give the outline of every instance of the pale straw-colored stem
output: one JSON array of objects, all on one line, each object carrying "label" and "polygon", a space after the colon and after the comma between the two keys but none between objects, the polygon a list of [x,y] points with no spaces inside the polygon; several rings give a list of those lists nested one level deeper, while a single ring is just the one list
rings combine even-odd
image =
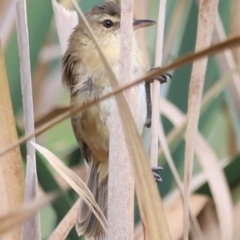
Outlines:
[{"label": "pale straw-colored stem", "polygon": [[[16,4],[17,33],[18,37],[18,42],[20,57],[21,85],[22,89],[23,103],[25,134],[30,133],[34,131],[34,117],[33,108],[32,87],[31,74],[30,63],[29,40],[27,24],[26,1],[24,0],[19,0]],[[30,141],[35,142],[35,137],[32,137],[27,143],[27,159],[26,182],[25,197],[25,201],[35,198],[37,194],[37,181],[36,168],[35,151],[34,147],[30,143]],[[39,212],[33,218],[24,223],[23,227],[23,231],[22,235],[23,239],[41,239],[40,229],[40,225]]]},{"label": "pale straw-colored stem", "polygon": [[[0,158],[0,217],[6,214],[12,209],[17,207],[22,204],[24,195],[24,180],[21,155],[19,145]],[[13,142],[18,140],[18,138],[15,125],[15,121],[12,106],[5,63],[4,60],[4,56],[2,46],[0,40],[0,104],[1,108],[0,121],[0,148],[4,148]],[[17,228],[4,236],[3,240],[21,240],[21,228]]]},{"label": "pale straw-colored stem", "polygon": [[[198,126],[200,111],[201,101],[205,76],[207,65],[207,58],[194,62],[192,72],[189,90],[188,107],[188,112],[187,116],[188,122],[186,132],[185,162],[184,169],[184,215],[183,219],[184,225],[184,240],[189,240],[189,207],[190,185],[192,173],[194,154],[195,144]],[[199,10],[198,23],[197,37],[195,50],[197,51],[202,49],[210,45],[211,41],[218,3],[218,0],[200,0]]]},{"label": "pale straw-colored stem", "polygon": [[[160,87],[160,83],[158,80],[154,80],[153,84],[152,99],[152,119],[151,140],[151,166],[155,168],[158,164],[158,143],[159,121],[159,111]],[[164,26],[165,20],[166,4],[166,0],[161,0],[159,5],[158,24],[157,39],[156,44],[155,63],[155,67],[160,67],[162,64],[162,55],[164,36]]]},{"label": "pale straw-colored stem", "polygon": [[[108,233],[107,240],[116,239],[133,239],[133,231],[134,227],[133,222],[134,196],[134,185],[130,159],[124,138],[121,120],[118,111],[117,107],[114,100],[114,105],[112,109],[111,116],[110,141],[109,166],[109,180],[108,189],[109,193],[108,204]],[[120,58],[120,76],[119,80],[120,84],[128,82],[131,78],[130,72],[131,68],[131,57],[132,47],[133,29],[132,25],[133,19],[133,1],[126,0],[121,2],[121,35]],[[132,110],[137,109],[136,102],[136,88],[129,90],[126,94],[127,100],[131,109]],[[136,120],[135,113],[134,115]]]}]

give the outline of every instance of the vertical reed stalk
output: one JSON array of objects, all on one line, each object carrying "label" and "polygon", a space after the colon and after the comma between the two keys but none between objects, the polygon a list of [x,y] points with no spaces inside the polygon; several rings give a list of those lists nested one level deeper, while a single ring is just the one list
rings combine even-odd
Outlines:
[{"label": "vertical reed stalk", "polygon": [[[185,162],[184,169],[184,216],[183,220],[184,224],[184,240],[188,240],[189,236],[189,207],[190,185],[192,173],[194,153],[196,137],[197,133],[200,110],[202,96],[206,70],[207,66],[207,58],[194,62],[193,66],[192,73],[189,90],[188,105],[188,111],[187,118],[188,120],[186,132]],[[212,35],[218,4],[218,0],[201,0],[199,6],[198,25],[196,46],[194,51],[198,51],[204,48],[209,46],[211,42]]]},{"label": "vertical reed stalk", "polygon": [[[4,215],[14,208],[15,208],[21,205],[23,201],[24,191],[24,181],[21,156],[20,150],[18,146],[11,150],[7,153],[0,157],[0,204],[1,208],[0,215]],[[14,142],[18,140],[15,121],[11,102],[11,98],[9,90],[8,82],[1,42],[0,43],[0,104],[1,108],[0,121],[0,145],[1,149],[2,149]],[[21,240],[21,228],[17,228],[10,233],[6,235],[1,239],[5,240]]]},{"label": "vertical reed stalk", "polygon": [[[26,0],[19,0],[16,4],[17,31],[18,38],[18,42],[20,57],[21,83],[23,100],[24,122],[25,130],[25,134],[28,134],[34,131],[34,116],[33,107],[32,86],[31,75],[30,62],[29,39],[27,23]],[[35,148],[31,145],[30,141],[35,142],[35,137],[33,137],[27,141],[27,161],[26,178],[25,201],[29,201],[37,196],[38,186],[38,182],[37,178],[36,169]],[[33,218],[25,222],[23,226],[23,232],[22,239],[32,239],[36,240],[41,239],[40,226],[40,216],[38,212]]]},{"label": "vertical reed stalk", "polygon": [[[134,196],[134,185],[130,159],[125,140],[121,121],[116,104],[115,103],[111,113],[110,143],[109,178],[109,183],[108,188],[109,192],[108,207],[108,221],[109,225],[108,238],[109,240],[114,239],[133,239],[133,231],[134,227],[133,222]],[[130,72],[131,68],[131,56],[132,48],[133,28],[132,24],[133,20],[133,0],[121,0],[121,35],[120,58],[120,76],[119,80],[120,84],[128,82],[131,78]],[[136,121],[136,115],[133,111],[137,109],[137,88],[129,90],[126,94],[126,97],[135,119]]]}]

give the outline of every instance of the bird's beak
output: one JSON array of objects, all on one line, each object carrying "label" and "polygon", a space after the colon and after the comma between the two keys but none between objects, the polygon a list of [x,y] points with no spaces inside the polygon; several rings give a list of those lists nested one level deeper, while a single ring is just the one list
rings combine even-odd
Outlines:
[{"label": "bird's beak", "polygon": [[133,29],[135,30],[139,28],[142,28],[150,26],[156,24],[156,22],[152,20],[138,20],[134,19],[133,24]]}]

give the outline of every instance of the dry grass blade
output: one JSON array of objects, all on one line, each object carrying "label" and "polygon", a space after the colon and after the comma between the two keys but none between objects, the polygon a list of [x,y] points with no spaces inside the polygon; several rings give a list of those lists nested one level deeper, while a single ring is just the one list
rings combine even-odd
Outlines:
[{"label": "dry grass blade", "polygon": [[[200,133],[197,133],[196,141],[196,145],[195,149],[197,158],[198,158],[199,162],[203,169],[209,184],[213,197],[216,207],[222,236],[229,234],[230,236],[233,230],[232,223],[232,208],[231,197],[226,178],[225,177],[220,166],[219,161],[214,153],[208,145]],[[162,109],[164,115],[173,123],[175,127],[182,126],[186,119],[184,115],[172,104],[166,100],[162,99],[162,106],[161,111]]]},{"label": "dry grass blade", "polygon": [[[18,39],[18,44],[20,55],[21,85],[23,100],[24,124],[25,132],[26,134],[30,133],[34,131],[34,117],[33,106],[32,85],[30,63],[29,39],[27,23],[26,1],[24,0],[19,0],[16,4],[17,31]],[[36,197],[38,188],[37,181],[35,151],[34,147],[30,143],[30,141],[36,142],[34,135],[27,143],[27,151],[28,159],[27,157],[26,180],[25,193],[24,200],[27,201]],[[23,226],[22,238],[24,239],[28,238],[37,240],[37,239],[41,240],[40,225],[40,216],[38,212],[33,218],[25,222]]]},{"label": "dry grass blade", "polygon": [[[8,213],[10,209],[12,209],[18,206],[23,202],[24,192],[24,179],[23,172],[21,155],[19,147],[17,146],[5,155],[0,157],[0,200],[1,204],[0,211],[0,215]],[[0,121],[0,146],[5,148],[6,147],[13,142],[17,141],[18,138],[15,126],[15,121],[12,107],[7,75],[1,43],[0,40],[0,104],[1,108]],[[8,234],[8,239],[21,240],[21,228],[15,230]]]},{"label": "dry grass blade", "polygon": [[49,237],[48,240],[62,240],[66,239],[67,236],[70,231],[73,227],[75,223],[79,206],[80,202],[79,199],[72,207],[62,220]]},{"label": "dry grass blade", "polygon": [[[158,191],[154,182],[150,168],[148,162],[146,161],[148,158],[139,135],[135,124],[129,108],[125,99],[122,93],[115,96],[116,101],[118,108],[122,110],[119,111],[122,121],[125,139],[131,159],[132,167],[133,170],[137,196],[140,209],[141,218],[143,222],[146,238],[151,240],[158,239],[170,239],[170,235],[166,221]],[[101,50],[97,43],[96,39],[90,27],[83,14],[79,8],[75,1],[72,0],[75,6],[88,29],[94,42],[105,68],[108,74],[109,81],[112,88],[114,89],[119,87],[118,83],[111,68],[108,63]]]},{"label": "dry grass blade", "polygon": [[21,144],[25,142],[33,136],[39,135],[48,129],[72,115],[74,115],[78,112],[83,110],[97,103],[115,95],[119,94],[119,93],[128,89],[144,81],[153,79],[154,78],[175,68],[177,68],[192,62],[199,59],[212,55],[221,51],[228,48],[234,48],[240,46],[240,35],[233,37],[212,46],[199,51],[195,53],[190,54],[158,70],[147,73],[145,76],[138,79],[132,82],[119,87],[115,90],[108,94],[83,106],[78,107],[74,109],[70,112],[68,110],[60,115],[51,120],[43,126],[41,126],[31,133],[23,137],[16,142],[13,143],[6,147],[0,149],[0,156],[5,154],[12,149]]},{"label": "dry grass blade", "polygon": [[[79,165],[81,166],[76,166],[70,169],[73,171],[84,181],[87,179],[87,170],[85,165]],[[60,187],[64,190],[70,189],[69,188],[69,184],[62,178],[60,177],[62,176],[57,176],[56,179]]]},{"label": "dry grass blade", "polygon": [[[185,160],[184,169],[184,230],[184,240],[188,240],[189,228],[189,207],[190,185],[191,178],[193,165],[194,151],[199,118],[201,101],[203,89],[205,72],[206,72],[207,63],[207,59],[203,59],[203,60],[195,62],[193,65],[192,73],[189,90],[188,107],[188,120],[186,132]],[[213,1],[205,0],[201,0],[199,5],[198,28],[197,33],[196,50],[202,49],[210,45],[211,41],[215,18],[218,5],[218,0]]]},{"label": "dry grass blade", "polygon": [[105,230],[107,222],[102,212],[96,202],[90,191],[86,185],[77,175],[77,174],[67,167],[52,153],[45,148],[35,143],[32,143],[35,148],[44,156],[53,167],[69,184],[79,195],[86,203],[91,210],[95,215]]},{"label": "dry grass blade", "polygon": [[[19,226],[25,221],[33,216],[37,212],[45,205],[53,201],[57,198],[58,194],[50,194],[38,199],[36,199],[27,203],[21,207],[16,209],[5,215],[0,217],[0,236],[2,236],[8,232]],[[19,237],[15,238],[13,239],[19,239],[17,238]]]}]

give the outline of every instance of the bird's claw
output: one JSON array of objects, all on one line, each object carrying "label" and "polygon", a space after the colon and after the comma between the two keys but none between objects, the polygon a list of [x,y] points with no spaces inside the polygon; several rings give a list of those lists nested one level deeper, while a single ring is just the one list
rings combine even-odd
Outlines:
[{"label": "bird's claw", "polygon": [[[149,80],[145,82],[146,99],[147,107],[147,116],[145,124],[146,127],[149,128],[151,127],[151,123],[152,119],[151,120],[152,110],[152,104],[151,97],[150,82],[151,84],[154,80],[154,79],[158,80],[161,84],[167,82],[168,77],[171,78],[172,78],[172,75],[168,73],[166,73],[161,75],[160,75],[156,77],[149,81]],[[157,69],[161,69],[158,67],[157,68],[153,68],[149,70],[151,71],[156,71]]]},{"label": "bird's claw", "polygon": [[[154,78],[151,82],[153,82],[154,79],[158,80],[161,84],[167,82],[167,79],[168,77],[172,79],[172,75],[168,73],[167,73],[160,75]],[[157,68],[153,68],[148,71],[155,71],[162,68],[158,67],[155,67]]]},{"label": "bird's claw", "polygon": [[163,169],[163,167],[153,167],[152,169],[154,177],[154,178],[157,183],[162,182],[162,179],[160,175],[160,171],[164,170]]}]

